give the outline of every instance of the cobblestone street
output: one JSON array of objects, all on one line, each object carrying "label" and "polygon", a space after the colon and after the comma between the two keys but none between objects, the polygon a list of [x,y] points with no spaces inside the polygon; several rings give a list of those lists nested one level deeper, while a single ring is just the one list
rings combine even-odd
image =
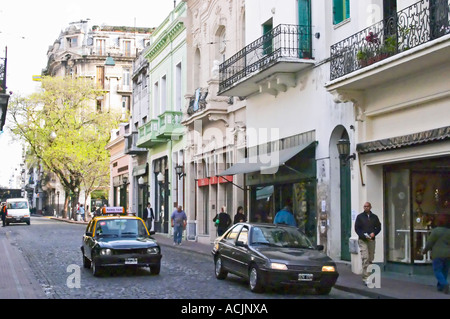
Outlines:
[{"label": "cobblestone street", "polygon": [[[163,257],[160,275],[150,275],[149,270],[145,268],[136,270],[108,271],[101,277],[94,277],[89,269],[83,269],[80,249],[82,235],[86,226],[55,221],[44,218],[33,218],[31,226],[17,225],[2,228],[1,232],[7,232],[12,244],[21,251],[46,295],[50,299],[138,299],[142,298],[161,299],[258,299],[335,298],[358,299],[362,296],[333,289],[329,296],[318,296],[310,291],[270,291],[263,294],[255,294],[250,292],[245,281],[237,277],[230,275],[227,280],[219,281],[214,277],[212,258],[198,254],[194,254],[167,246],[162,246]],[[80,288],[70,288],[73,284],[74,269],[78,269],[80,273]]]}]

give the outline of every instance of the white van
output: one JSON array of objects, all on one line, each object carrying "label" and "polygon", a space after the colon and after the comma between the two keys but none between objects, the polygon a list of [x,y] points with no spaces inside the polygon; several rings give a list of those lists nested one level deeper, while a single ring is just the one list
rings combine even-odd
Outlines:
[{"label": "white van", "polygon": [[28,200],[25,198],[11,198],[6,200],[7,210],[6,223],[7,227],[10,223],[22,223],[24,222],[30,225],[30,213]]}]

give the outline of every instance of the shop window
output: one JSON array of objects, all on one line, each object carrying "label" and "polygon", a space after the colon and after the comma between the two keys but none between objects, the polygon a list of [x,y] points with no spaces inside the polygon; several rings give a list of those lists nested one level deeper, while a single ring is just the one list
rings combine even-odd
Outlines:
[{"label": "shop window", "polygon": [[388,168],[385,175],[386,213],[386,226],[388,250],[387,259],[392,262],[422,264],[431,263],[430,253],[422,254],[422,250],[435,223],[436,218],[440,212],[449,208],[450,178],[450,171],[444,170],[411,167],[413,168]]}]

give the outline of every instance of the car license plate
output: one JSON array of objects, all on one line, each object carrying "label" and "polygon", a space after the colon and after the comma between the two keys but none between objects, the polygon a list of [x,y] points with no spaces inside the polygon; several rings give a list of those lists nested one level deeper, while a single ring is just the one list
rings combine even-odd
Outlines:
[{"label": "car license plate", "polygon": [[126,258],[125,260],[125,264],[129,265],[133,265],[138,263],[138,259],[136,258]]},{"label": "car license plate", "polygon": [[298,274],[298,280],[301,281],[312,281],[313,279],[313,274]]}]

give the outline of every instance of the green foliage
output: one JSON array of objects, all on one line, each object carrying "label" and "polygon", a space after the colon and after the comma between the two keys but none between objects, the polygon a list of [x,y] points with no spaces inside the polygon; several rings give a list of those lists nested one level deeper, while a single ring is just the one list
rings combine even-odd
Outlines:
[{"label": "green foliage", "polygon": [[23,139],[28,144],[31,155],[35,157],[51,171],[56,174],[67,192],[74,192],[82,186],[87,190],[91,191],[108,180],[109,168],[109,154],[105,147],[110,138],[110,131],[118,125],[121,114],[105,113],[96,112],[96,98],[103,96],[104,92],[96,90],[92,81],[85,79],[78,79],[51,77],[43,77],[41,91],[25,98],[15,97],[11,104],[11,113],[13,120],[13,126],[12,131]]}]

